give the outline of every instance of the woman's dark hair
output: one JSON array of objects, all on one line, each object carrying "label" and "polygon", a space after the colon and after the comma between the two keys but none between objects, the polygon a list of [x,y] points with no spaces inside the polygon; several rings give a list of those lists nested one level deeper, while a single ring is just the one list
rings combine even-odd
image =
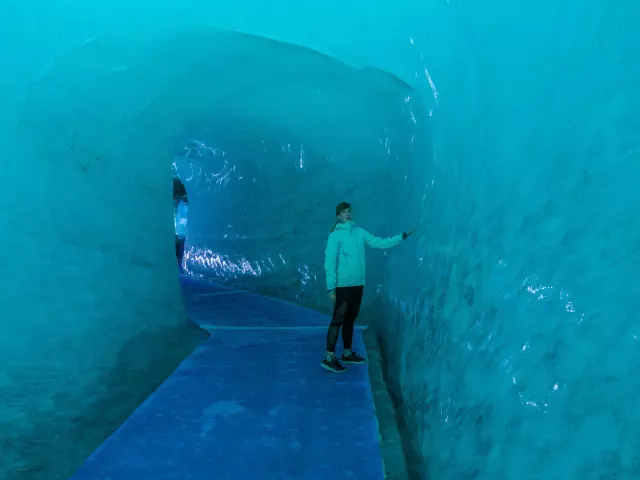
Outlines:
[{"label": "woman's dark hair", "polygon": [[[336,216],[339,216],[342,211],[346,209],[351,208],[351,204],[350,204],[346,202],[340,202],[336,207]],[[331,234],[335,229],[338,223],[336,220],[330,230]]]},{"label": "woman's dark hair", "polygon": [[340,202],[336,207],[336,216],[340,215],[341,212],[346,209],[351,208],[351,204],[346,202]]}]

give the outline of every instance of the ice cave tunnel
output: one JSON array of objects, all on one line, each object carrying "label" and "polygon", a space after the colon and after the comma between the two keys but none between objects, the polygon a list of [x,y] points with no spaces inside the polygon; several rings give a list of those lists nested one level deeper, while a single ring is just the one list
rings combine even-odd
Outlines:
[{"label": "ice cave tunnel", "polygon": [[[640,420],[633,407],[640,363],[638,301],[634,278],[640,267],[640,61],[640,4],[629,1],[568,0],[531,2],[435,0],[387,2],[200,1],[7,1],[0,4],[2,68],[0,79],[0,135],[4,181],[0,306],[0,480],[127,479],[293,478],[483,480],[640,478]],[[326,294],[323,257],[336,203],[350,201],[357,223],[376,235],[389,236],[414,228],[414,237],[395,249],[367,252],[368,271],[357,339],[370,364],[337,377],[318,368],[331,306]],[[180,276],[176,264],[172,177],[180,180],[188,196],[188,227]]]}]

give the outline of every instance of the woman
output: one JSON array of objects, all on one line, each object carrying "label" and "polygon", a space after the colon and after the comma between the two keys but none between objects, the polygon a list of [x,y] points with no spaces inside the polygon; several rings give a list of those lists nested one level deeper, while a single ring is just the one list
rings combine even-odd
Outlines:
[{"label": "woman", "polygon": [[188,200],[186,195],[179,199],[175,208],[174,215],[175,236],[176,254],[179,270],[182,274],[184,271],[184,252],[187,233]]},{"label": "woman", "polygon": [[178,176],[173,176],[173,197],[174,213],[175,243],[176,255],[179,271],[183,273],[183,264],[184,250],[187,233],[187,225],[188,201],[186,188]]},{"label": "woman", "polygon": [[336,208],[337,220],[331,230],[325,252],[325,262],[326,280],[329,298],[335,302],[333,315],[327,336],[327,348],[321,366],[332,372],[341,373],[347,370],[334,355],[341,327],[344,348],[342,356],[342,363],[361,364],[367,361],[352,351],[352,345],[355,321],[361,305],[366,274],[365,255],[365,246],[383,249],[393,247],[412,235],[411,231],[388,238],[379,238],[356,226],[351,221],[352,212],[350,203],[342,202]]}]

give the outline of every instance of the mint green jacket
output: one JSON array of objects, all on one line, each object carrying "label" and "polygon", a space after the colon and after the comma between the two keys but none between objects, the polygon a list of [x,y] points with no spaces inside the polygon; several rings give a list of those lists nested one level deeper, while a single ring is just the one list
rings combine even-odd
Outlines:
[{"label": "mint green jacket", "polygon": [[329,291],[339,287],[360,286],[365,285],[366,281],[365,247],[384,249],[398,245],[404,239],[402,234],[387,238],[376,237],[365,230],[356,226],[353,222],[337,223],[334,231],[329,235],[325,252],[325,267],[327,290]]}]

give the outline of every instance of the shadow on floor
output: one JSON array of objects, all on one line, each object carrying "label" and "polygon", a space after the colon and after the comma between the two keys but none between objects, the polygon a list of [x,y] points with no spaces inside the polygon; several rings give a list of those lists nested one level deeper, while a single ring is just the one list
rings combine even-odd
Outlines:
[{"label": "shadow on floor", "polygon": [[81,398],[59,395],[51,399],[56,413],[45,422],[35,425],[30,436],[18,439],[20,456],[14,463],[14,469],[4,480],[65,480],[70,477],[82,462],[97,448],[170,376],[183,360],[191,354],[193,350],[208,338],[209,334],[190,322],[178,326],[146,330],[133,337],[122,347],[113,366],[99,382],[85,389]]}]

